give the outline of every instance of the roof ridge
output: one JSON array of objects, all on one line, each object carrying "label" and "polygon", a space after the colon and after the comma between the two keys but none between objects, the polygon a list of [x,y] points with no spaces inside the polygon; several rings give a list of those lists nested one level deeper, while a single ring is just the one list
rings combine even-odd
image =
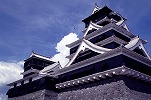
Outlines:
[{"label": "roof ridge", "polygon": [[40,54],[33,52],[32,53],[30,56],[31,57],[35,56],[36,57],[40,58],[51,61],[53,60],[49,57],[44,56]]}]

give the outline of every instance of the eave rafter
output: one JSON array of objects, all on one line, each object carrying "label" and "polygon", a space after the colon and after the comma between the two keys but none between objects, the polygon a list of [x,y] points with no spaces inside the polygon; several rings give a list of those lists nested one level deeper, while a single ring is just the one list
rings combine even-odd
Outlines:
[{"label": "eave rafter", "polygon": [[97,81],[103,79],[105,79],[111,77],[118,76],[122,75],[135,78],[141,80],[151,83],[151,76],[145,74],[134,70],[129,68],[124,65],[120,67],[119,67],[109,70],[97,73],[83,77],[76,79],[75,79],[61,83],[56,84],[56,89],[62,89],[75,86],[82,84],[91,83],[89,82]]}]

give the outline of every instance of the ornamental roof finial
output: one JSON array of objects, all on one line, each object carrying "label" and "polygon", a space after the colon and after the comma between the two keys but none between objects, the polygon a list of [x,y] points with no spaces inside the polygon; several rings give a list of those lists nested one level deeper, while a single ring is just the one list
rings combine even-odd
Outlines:
[{"label": "ornamental roof finial", "polygon": [[35,55],[35,53],[33,49],[30,57],[33,57],[31,56]]},{"label": "ornamental roof finial", "polygon": [[35,54],[34,50],[32,50],[32,54]]},{"label": "ornamental roof finial", "polygon": [[93,14],[98,11],[100,10],[100,8],[97,4],[96,2],[95,5],[94,9],[92,13]]}]

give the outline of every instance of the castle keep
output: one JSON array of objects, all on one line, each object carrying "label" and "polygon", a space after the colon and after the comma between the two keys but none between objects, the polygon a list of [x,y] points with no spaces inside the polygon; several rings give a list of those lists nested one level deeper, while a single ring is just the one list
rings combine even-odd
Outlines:
[{"label": "castle keep", "polygon": [[133,34],[128,28],[126,24],[126,20],[123,16],[116,12],[112,11],[109,7],[105,6],[101,8],[96,5],[91,15],[82,20],[85,24],[85,28],[82,30],[83,34],[82,38],[66,46],[70,48],[70,55],[66,57],[70,60],[65,67],[61,69],[59,62],[54,62],[50,58],[37,54],[33,52],[29,58],[25,60],[24,67],[23,78],[7,85],[11,87],[7,93],[9,100],[131,100],[151,100],[151,59],[144,46],[147,42],[139,37]]}]

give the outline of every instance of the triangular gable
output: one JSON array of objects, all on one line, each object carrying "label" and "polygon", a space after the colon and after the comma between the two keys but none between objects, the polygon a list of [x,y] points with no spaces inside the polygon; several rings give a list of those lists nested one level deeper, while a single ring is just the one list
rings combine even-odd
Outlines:
[{"label": "triangular gable", "polygon": [[67,64],[65,67],[67,67],[73,63],[73,62],[81,51],[83,51],[87,48],[95,52],[100,53],[102,54],[111,50],[111,49],[104,48],[96,45],[87,40],[83,39],[83,40],[80,45],[78,49],[72,58]]},{"label": "triangular gable", "polygon": [[138,47],[143,50],[143,51],[148,58],[149,59],[151,60],[151,59],[144,46],[143,45],[143,44],[139,37],[136,37],[132,39],[131,40],[127,45],[124,46],[128,49],[133,50]]},{"label": "triangular gable", "polygon": [[98,31],[98,29],[104,27],[99,25],[98,25],[92,22],[91,21],[88,27],[85,32],[83,37],[85,37],[88,33],[89,31],[93,29],[97,29]]}]

